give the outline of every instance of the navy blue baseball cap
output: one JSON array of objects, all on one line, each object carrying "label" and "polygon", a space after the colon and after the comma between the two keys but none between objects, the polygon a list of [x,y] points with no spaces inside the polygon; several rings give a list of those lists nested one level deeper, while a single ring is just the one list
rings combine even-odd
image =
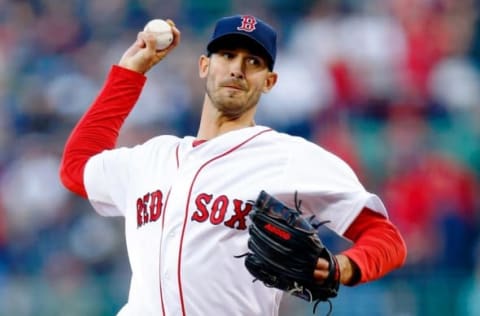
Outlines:
[{"label": "navy blue baseball cap", "polygon": [[228,45],[246,46],[250,49],[258,49],[266,57],[269,69],[273,71],[276,55],[276,45],[277,35],[275,30],[267,23],[251,15],[237,15],[233,16],[225,17],[217,21],[211,38],[207,46],[207,52],[211,54]]}]

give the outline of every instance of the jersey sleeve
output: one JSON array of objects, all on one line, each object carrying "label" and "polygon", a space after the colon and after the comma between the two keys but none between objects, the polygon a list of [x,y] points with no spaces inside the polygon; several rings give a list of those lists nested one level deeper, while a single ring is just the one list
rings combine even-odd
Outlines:
[{"label": "jersey sleeve", "polygon": [[132,197],[138,189],[148,186],[152,180],[156,185],[160,179],[151,176],[153,169],[163,166],[175,166],[175,155],[172,154],[180,141],[179,137],[168,135],[161,135],[153,138],[144,143],[130,148],[122,147],[110,150],[106,150],[90,158],[85,166],[84,177],[85,186],[88,198],[97,213],[104,216],[126,216],[126,211],[135,207],[134,201]]},{"label": "jersey sleeve", "polygon": [[133,149],[122,148],[111,150],[107,150],[90,158],[85,166],[84,175],[84,183],[88,198],[94,208],[100,215],[107,216],[123,216],[126,208],[126,202],[125,198],[127,191],[127,184],[130,180],[129,166],[133,153]]},{"label": "jersey sleeve", "polygon": [[360,182],[358,178],[349,165],[333,154],[311,143],[298,141],[291,152],[290,162],[285,173],[285,182],[294,190],[301,192],[305,201],[302,206],[315,215],[322,221],[328,221],[327,226],[341,236],[361,211],[365,207],[388,217],[387,211],[381,199],[375,194],[368,192]]}]

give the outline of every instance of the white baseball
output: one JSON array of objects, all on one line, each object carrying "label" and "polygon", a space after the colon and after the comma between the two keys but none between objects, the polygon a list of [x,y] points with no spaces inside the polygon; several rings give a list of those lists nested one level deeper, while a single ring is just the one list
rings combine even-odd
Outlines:
[{"label": "white baseball", "polygon": [[165,21],[161,19],[154,19],[150,21],[145,25],[144,31],[149,32],[155,33],[156,37],[156,50],[162,50],[166,48],[170,45],[173,40],[173,35],[171,26]]}]

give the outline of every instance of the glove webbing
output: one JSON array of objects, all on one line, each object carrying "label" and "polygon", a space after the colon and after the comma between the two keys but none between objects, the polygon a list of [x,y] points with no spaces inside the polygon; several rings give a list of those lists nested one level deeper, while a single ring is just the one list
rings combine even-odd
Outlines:
[{"label": "glove webbing", "polygon": [[[277,218],[280,222],[283,222],[301,229],[305,227],[304,233],[308,233],[312,231],[303,225],[303,219],[299,216],[303,212],[300,210],[301,202],[297,197],[297,190],[295,193],[295,208],[298,213],[297,214],[293,213],[282,203],[274,198],[264,191],[263,190],[258,198],[254,203],[256,207],[270,214],[273,218]],[[308,288],[294,282],[294,286],[296,287],[288,291],[288,293],[302,298],[308,301],[312,302],[313,295]],[[336,271],[330,271],[329,277],[325,282],[335,279],[339,276],[339,269],[337,260],[334,255],[330,257],[335,261],[334,268],[335,266]],[[326,316],[330,316],[333,308],[333,306],[330,299],[316,299],[313,308],[313,314],[315,314],[318,304],[322,301],[328,302],[329,306],[329,310]],[[272,261],[268,260],[268,256],[263,256],[264,260],[267,260],[269,264],[277,270],[281,270],[283,274],[288,276],[290,274],[283,267],[276,264],[276,260]],[[308,220],[310,225],[317,230],[322,225],[329,221],[319,222],[314,222],[315,217],[313,214]],[[256,243],[263,242],[264,233],[256,228],[255,225],[251,225],[249,229],[255,229],[256,235],[257,236]],[[264,282],[266,286],[272,287],[276,287],[276,280],[272,280],[271,285]],[[270,244],[271,247],[284,249],[283,245],[277,244]],[[238,256],[233,256],[236,258],[241,258],[250,255],[248,252]],[[261,253],[261,249],[255,248],[255,253]],[[257,214],[257,219],[263,217]],[[258,280],[257,276],[253,281],[254,282]],[[269,244],[274,241],[269,240]],[[292,257],[288,259],[292,262]],[[249,243],[250,248],[253,244]],[[315,242],[315,240],[311,240],[310,242]]]}]

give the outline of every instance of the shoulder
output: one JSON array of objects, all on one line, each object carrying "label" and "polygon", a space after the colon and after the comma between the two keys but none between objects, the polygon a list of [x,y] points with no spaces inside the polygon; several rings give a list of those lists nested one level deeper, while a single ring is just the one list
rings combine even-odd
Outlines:
[{"label": "shoulder", "polygon": [[177,150],[178,147],[188,143],[192,143],[193,137],[186,137],[182,138],[172,135],[160,135],[149,139],[143,143],[142,143],[130,148],[133,153],[142,153],[140,154],[153,153],[157,154],[160,153],[169,153],[173,151]]},{"label": "shoulder", "polygon": [[144,155],[148,153],[168,152],[177,147],[181,143],[183,139],[175,136],[169,135],[162,135],[160,136],[156,136],[149,139],[142,143],[131,145],[124,145],[110,150],[106,150],[98,154],[100,156],[128,156],[135,157],[139,155]]},{"label": "shoulder", "polygon": [[262,129],[263,132],[266,132],[263,137],[258,137],[259,141],[262,141],[266,143],[275,144],[282,147],[293,146],[298,145],[302,145],[306,143],[311,143],[304,138],[279,131],[269,127],[262,126],[258,126],[258,129]]},{"label": "shoulder", "polygon": [[173,135],[159,135],[161,136],[156,136],[146,141],[142,144],[136,146],[145,147],[154,147],[159,145],[163,146],[168,145],[174,145],[180,143],[183,139]]},{"label": "shoulder", "polygon": [[315,143],[302,137],[276,131],[273,131],[271,141],[282,149],[282,150],[289,151],[296,153],[315,154],[328,156],[333,155],[318,144]]},{"label": "shoulder", "polygon": [[325,149],[321,145],[301,137],[276,131],[272,132],[273,142],[279,147],[276,149],[290,153],[291,162],[298,165],[310,166],[314,165],[330,168],[337,170],[342,170],[347,173],[352,173],[351,167],[342,159],[333,153]]}]

